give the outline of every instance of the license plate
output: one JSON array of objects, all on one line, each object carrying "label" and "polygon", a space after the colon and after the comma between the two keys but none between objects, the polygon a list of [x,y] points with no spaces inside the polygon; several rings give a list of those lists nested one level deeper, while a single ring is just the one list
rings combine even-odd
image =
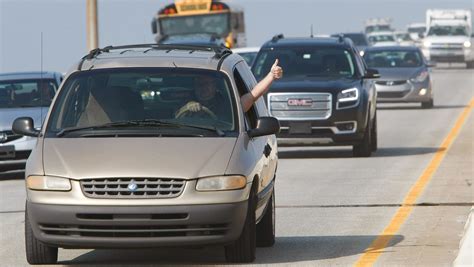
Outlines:
[{"label": "license plate", "polygon": [[310,134],[312,133],[311,124],[310,122],[293,122],[289,124],[289,133],[292,134]]},{"label": "license plate", "polygon": [[7,145],[9,146],[0,146],[0,159],[8,159],[15,158],[15,146],[11,145]]}]

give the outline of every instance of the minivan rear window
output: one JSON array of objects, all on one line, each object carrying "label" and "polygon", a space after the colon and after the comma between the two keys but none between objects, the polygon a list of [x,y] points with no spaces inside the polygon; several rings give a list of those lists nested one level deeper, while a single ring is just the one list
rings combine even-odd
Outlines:
[{"label": "minivan rear window", "polygon": [[[61,90],[52,110],[47,129],[47,133],[58,133],[65,129],[92,127],[120,122],[137,121],[151,123],[156,121],[167,123],[174,127],[161,126],[169,133],[174,131],[182,134],[187,131],[198,131],[199,127],[207,129],[214,129],[219,132],[234,132],[237,127],[234,95],[227,76],[220,72],[207,70],[176,68],[117,68],[99,70],[83,71],[69,76]],[[156,131],[158,127],[140,127],[144,131]],[[114,131],[129,130],[125,127],[117,127]],[[176,127],[177,124],[197,127]],[[206,135],[206,131],[200,134]]]}]

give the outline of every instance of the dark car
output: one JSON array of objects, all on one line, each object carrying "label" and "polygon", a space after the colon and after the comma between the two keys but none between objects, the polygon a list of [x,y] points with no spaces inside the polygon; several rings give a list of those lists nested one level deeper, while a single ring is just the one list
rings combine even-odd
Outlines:
[{"label": "dark car", "polygon": [[362,56],[364,55],[364,51],[370,46],[370,44],[367,37],[365,33],[360,32],[360,33],[354,32],[356,33],[343,33],[331,35],[331,37],[337,37],[341,36],[345,38],[349,38],[357,48],[360,52],[361,57]]},{"label": "dark car", "polygon": [[370,156],[372,151],[377,149],[376,91],[372,79],[378,77],[377,71],[366,68],[352,41],[346,38],[288,38],[278,35],[263,45],[252,68],[254,74],[259,81],[265,77],[267,69],[278,59],[285,73],[282,79],[274,83],[266,97],[267,107],[271,115],[279,119],[281,126],[281,131],[277,138],[280,145],[352,145],[354,156]]},{"label": "dark car", "polygon": [[372,47],[366,50],[364,58],[368,67],[376,69],[380,72],[381,78],[375,82],[378,98],[378,102],[421,103],[422,108],[432,108],[434,103],[434,97],[432,87],[432,81],[430,73],[430,69],[434,64],[425,60],[419,48],[412,46],[387,46],[383,47]]}]

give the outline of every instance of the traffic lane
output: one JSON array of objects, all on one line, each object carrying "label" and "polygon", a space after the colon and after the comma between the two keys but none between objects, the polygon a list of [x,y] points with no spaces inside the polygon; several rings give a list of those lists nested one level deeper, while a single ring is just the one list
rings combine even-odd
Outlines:
[{"label": "traffic lane", "polygon": [[0,200],[0,213],[20,211],[23,211],[25,207],[26,196],[25,187],[25,183],[23,179],[17,180],[0,180],[0,193],[1,191]]},{"label": "traffic lane", "polygon": [[[336,148],[329,147],[311,148],[279,148],[280,161],[277,176],[277,188],[285,188],[284,197],[277,200],[277,205],[301,205],[305,204],[318,205],[389,204],[400,204],[411,186],[418,178],[452,127],[457,117],[468,103],[472,95],[471,87],[474,83],[473,70],[452,70],[434,71],[433,76],[434,81],[435,104],[434,109],[421,109],[419,104],[383,104],[379,105],[378,115],[379,149],[371,158],[352,158],[350,147]],[[311,193],[307,193],[302,189],[311,189]]]},{"label": "traffic lane", "polygon": [[[406,237],[404,241],[384,250],[388,253],[382,255],[378,261],[379,265],[422,265],[426,266],[445,265],[451,265],[457,255],[459,243],[472,205],[473,207],[472,185],[474,174],[472,163],[474,159],[473,151],[474,117],[472,113],[468,118],[459,135],[447,152],[446,156],[423,193],[417,202],[428,206],[415,207],[411,215],[398,232]],[[413,248],[417,248],[415,253]]]}]

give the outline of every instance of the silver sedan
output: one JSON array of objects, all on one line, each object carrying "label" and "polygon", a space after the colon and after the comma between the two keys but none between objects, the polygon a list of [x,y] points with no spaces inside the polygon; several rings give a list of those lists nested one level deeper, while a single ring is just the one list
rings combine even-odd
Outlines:
[{"label": "silver sedan", "polygon": [[432,108],[434,104],[434,98],[432,88],[432,81],[430,75],[430,68],[433,64],[425,60],[421,52],[417,47],[388,46],[386,47],[370,47],[365,52],[364,58],[369,68],[374,68],[378,70],[381,75],[380,79],[376,81],[377,99],[378,103],[387,102],[403,102],[407,103],[416,102],[421,103],[422,108]]}]

